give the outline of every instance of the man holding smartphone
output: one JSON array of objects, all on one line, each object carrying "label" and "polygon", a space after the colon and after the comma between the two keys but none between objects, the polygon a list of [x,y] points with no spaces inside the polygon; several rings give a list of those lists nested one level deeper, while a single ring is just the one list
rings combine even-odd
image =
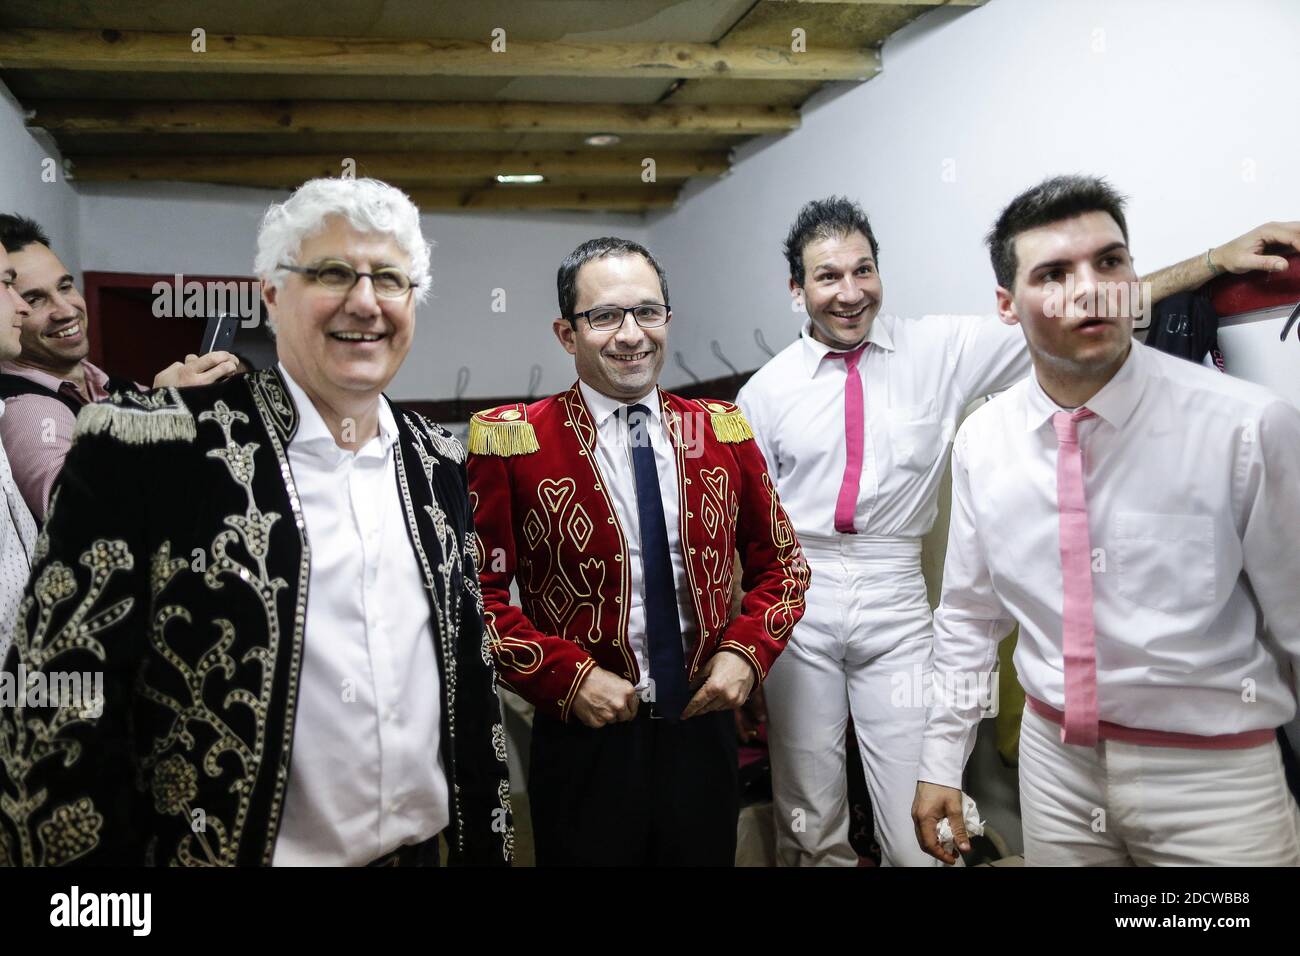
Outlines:
[{"label": "man holding smartphone", "polygon": [[[70,448],[76,416],[82,406],[104,400],[114,391],[141,389],[135,382],[112,377],[87,360],[89,348],[86,305],[70,271],[51,249],[49,238],[36,221],[20,216],[0,214],[0,242],[7,250],[16,275],[14,287],[29,307],[22,321],[21,356],[0,361],[0,398],[6,402],[6,414],[0,421],[0,438],[10,451],[14,480],[33,516],[41,523],[46,517],[50,492]],[[207,385],[237,372],[236,358],[227,352],[213,352],[206,355],[190,355],[158,373],[152,387]]]}]

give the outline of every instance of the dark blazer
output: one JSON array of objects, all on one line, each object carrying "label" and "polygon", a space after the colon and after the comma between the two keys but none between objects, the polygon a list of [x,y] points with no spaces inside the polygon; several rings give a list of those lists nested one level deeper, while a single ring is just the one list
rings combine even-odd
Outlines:
[{"label": "dark blazer", "polygon": [[[275,368],[199,388],[122,394],[81,411],[73,446],[57,484],[0,682],[102,672],[102,707],[23,698],[0,709],[0,864],[99,863],[266,866],[272,860],[290,768],[308,592],[310,545],[285,449],[298,426],[298,412]],[[509,863],[512,847],[505,745],[491,655],[484,634],[462,445],[440,426],[397,407],[397,487],[425,583],[443,689],[442,728],[451,802],[450,860],[465,863]]]}]

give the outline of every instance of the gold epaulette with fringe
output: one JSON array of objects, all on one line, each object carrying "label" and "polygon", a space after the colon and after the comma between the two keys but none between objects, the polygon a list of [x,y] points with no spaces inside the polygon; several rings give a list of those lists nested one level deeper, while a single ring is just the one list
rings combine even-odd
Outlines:
[{"label": "gold epaulette with fringe", "polygon": [[700,400],[701,405],[710,413],[712,426],[718,441],[725,443],[738,443],[753,439],[754,435],[740,408],[736,404],[714,399]]},{"label": "gold epaulette with fringe", "polygon": [[474,454],[508,457],[533,453],[540,449],[533,426],[527,420],[526,407],[522,402],[475,413],[470,419],[468,438],[468,450]]},{"label": "gold epaulette with fringe", "polygon": [[197,432],[195,418],[172,387],[143,393],[119,393],[114,396],[114,400],[86,405],[79,411],[73,436],[106,434],[126,444],[140,445],[167,442],[194,442]]}]

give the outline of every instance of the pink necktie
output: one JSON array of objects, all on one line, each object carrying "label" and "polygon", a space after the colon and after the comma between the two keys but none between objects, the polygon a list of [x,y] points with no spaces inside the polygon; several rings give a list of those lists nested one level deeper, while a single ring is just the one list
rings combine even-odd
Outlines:
[{"label": "pink necktie", "polygon": [[1082,456],[1076,423],[1096,416],[1085,407],[1072,412],[1056,412],[1051,419],[1058,438],[1057,476],[1061,563],[1063,575],[1063,637],[1065,700],[1062,742],[1093,747],[1098,741],[1098,710],[1096,676],[1096,652],[1091,571],[1091,552],[1087,507],[1084,488]]},{"label": "pink necktie", "polygon": [[851,351],[826,353],[828,357],[844,360],[847,372],[844,392],[846,463],[835,509],[834,526],[838,533],[855,534],[854,520],[863,461],[864,419],[864,402],[861,376],[857,372],[858,361],[867,343]]}]

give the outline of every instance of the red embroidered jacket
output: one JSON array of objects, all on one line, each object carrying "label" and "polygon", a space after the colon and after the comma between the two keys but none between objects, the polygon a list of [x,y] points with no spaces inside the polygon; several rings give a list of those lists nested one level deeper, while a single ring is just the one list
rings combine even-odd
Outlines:
[{"label": "red embroidered jacket", "polygon": [[[500,679],[544,713],[566,720],[581,680],[598,665],[637,684],[640,670],[627,638],[630,580],[627,542],[595,457],[596,428],[576,384],[566,392],[534,403],[505,406],[476,414],[471,422],[469,476],[485,622]],[[763,680],[802,614],[810,572],[750,430],[734,403],[689,400],[657,390],[676,450],[679,485],[679,528],[697,623],[696,640],[687,657],[688,679],[721,647],[739,652]],[[735,552],[740,552],[745,595],[739,615],[728,623]],[[517,576],[522,608],[510,604],[510,584]]]}]

